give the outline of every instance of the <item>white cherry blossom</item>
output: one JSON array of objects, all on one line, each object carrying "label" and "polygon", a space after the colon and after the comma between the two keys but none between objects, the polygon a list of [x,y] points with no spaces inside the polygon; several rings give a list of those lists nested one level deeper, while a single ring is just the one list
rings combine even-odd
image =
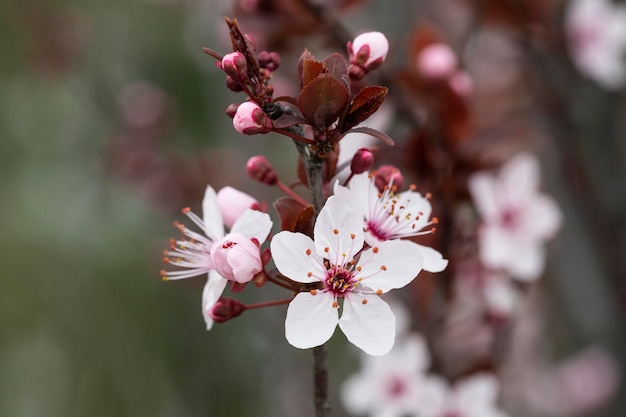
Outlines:
[{"label": "white cherry blossom", "polygon": [[[351,179],[347,187],[337,184],[333,187],[335,195],[354,210],[362,220],[362,226],[365,232],[365,240],[370,245],[375,245],[385,241],[400,239],[432,233],[436,219],[431,219],[432,208],[428,199],[412,189],[397,194],[395,187],[389,186],[381,193],[367,173],[356,175]],[[427,246],[412,242],[420,251],[424,260],[423,269],[429,272],[440,272],[446,268],[448,261],[436,250]]]},{"label": "white cherry blossom", "polygon": [[625,60],[626,44],[626,7],[616,4],[609,0],[572,0],[566,14],[565,27],[572,59],[580,71],[585,74],[605,88],[612,90],[622,88],[626,80],[626,64]]},{"label": "white cherry blossom", "polygon": [[[329,198],[318,217],[314,229],[315,241],[303,234],[284,231],[274,236],[271,242],[271,251],[276,266],[280,273],[297,282],[311,284],[311,291],[298,293],[288,306],[285,328],[286,336],[289,343],[298,348],[305,349],[321,345],[329,340],[338,324],[349,341],[370,355],[383,355],[392,348],[395,337],[395,318],[389,306],[380,296],[392,289],[403,287],[413,280],[422,269],[422,255],[415,245],[402,241],[388,241],[364,248],[364,237],[362,223],[356,214],[338,198],[334,196]],[[339,318],[339,309],[343,312]]]},{"label": "white cherry blossom", "polygon": [[[187,208],[182,211],[201,229],[202,233],[195,232],[181,224],[176,225],[183,234],[181,240],[171,242],[170,250],[164,253],[166,263],[183,269],[161,272],[164,280],[178,280],[207,274],[208,278],[203,290],[202,303],[202,310],[208,331],[212,328],[214,322],[210,315],[211,310],[221,295],[228,281],[226,278],[239,282],[246,282],[252,279],[254,275],[261,271],[260,257],[251,255],[252,250],[248,246],[256,248],[258,253],[258,246],[263,243],[269,234],[272,224],[268,214],[250,209],[241,212],[239,205],[233,209],[241,214],[234,222],[229,234],[225,234],[224,218],[231,218],[233,213],[225,213],[230,208],[223,199],[220,206],[215,190],[208,185],[203,200],[203,220]],[[216,243],[226,247],[219,251],[219,257],[215,258],[214,247]],[[237,242],[244,243],[241,239],[246,239],[245,250],[238,251]],[[219,274],[216,269],[230,275],[225,277]],[[228,255],[223,250],[235,248]]]},{"label": "white cherry blossom", "polygon": [[341,395],[342,401],[347,411],[354,414],[363,414],[380,417],[391,417],[416,416],[423,409],[418,402],[423,388],[427,369],[430,364],[430,356],[423,337],[417,333],[413,333],[399,339],[388,354],[380,357],[363,356],[361,371],[349,378],[342,387]]},{"label": "white cherry blossom", "polygon": [[481,172],[472,175],[469,180],[469,189],[477,209],[484,221],[479,232],[479,248],[481,261],[487,268],[504,270],[519,280],[529,281],[537,279],[543,272],[545,261],[544,243],[556,233],[562,221],[561,212],[553,199],[539,192],[539,168],[537,160],[529,154],[520,154],[504,165],[497,175]]},{"label": "white cherry blossom", "polygon": [[420,392],[420,397],[417,402],[420,406],[420,411],[417,415],[421,417],[508,417],[507,413],[498,406],[497,399],[499,388],[498,380],[491,374],[484,373],[471,376],[458,381],[455,385],[451,386],[440,377],[432,376],[427,379],[423,388]]}]

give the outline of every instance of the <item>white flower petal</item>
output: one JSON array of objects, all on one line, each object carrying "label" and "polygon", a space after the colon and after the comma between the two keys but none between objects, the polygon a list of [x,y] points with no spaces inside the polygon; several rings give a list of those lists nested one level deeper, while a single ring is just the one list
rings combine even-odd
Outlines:
[{"label": "white flower petal", "polygon": [[211,186],[207,186],[202,203],[203,213],[203,221],[206,227],[205,233],[206,233],[208,237],[215,241],[224,237],[224,226],[222,216],[219,208],[217,204],[217,200],[215,191]]},{"label": "white flower petal", "polygon": [[494,269],[507,268],[511,261],[516,255],[515,250],[512,243],[516,241],[515,237],[498,226],[492,226],[488,224],[482,227],[479,234],[479,252],[481,261],[487,268]]},{"label": "white flower petal", "polygon": [[434,273],[443,271],[448,265],[448,260],[443,258],[442,254],[436,250],[427,246],[422,245],[415,243],[418,247],[423,257],[423,269],[429,272]]},{"label": "white flower petal", "polygon": [[364,240],[363,231],[363,225],[356,212],[355,212],[340,199],[332,195],[327,201],[325,205],[320,212],[314,228],[315,244],[319,255],[328,259],[333,265],[343,265],[353,259],[354,255],[362,249]]},{"label": "white flower petal", "polygon": [[544,195],[538,195],[533,200],[528,202],[526,215],[528,232],[533,236],[542,239],[549,239],[557,232],[562,222],[562,214],[554,199]]},{"label": "white flower petal", "polygon": [[472,196],[472,199],[479,213],[485,221],[496,220],[500,213],[500,206],[497,182],[492,175],[480,172],[469,177],[468,186],[469,190]]},{"label": "white flower petal", "polygon": [[381,290],[385,292],[395,288],[400,288],[406,285],[414,279],[422,269],[423,261],[421,251],[418,246],[412,242],[401,240],[380,242],[376,247],[369,248],[362,253],[357,265],[357,270],[359,266],[362,270],[356,274],[356,278],[363,278],[362,285],[373,290]]},{"label": "white flower petal", "polygon": [[506,164],[502,166],[500,173],[501,189],[506,192],[507,201],[525,202],[534,199],[537,193],[539,186],[539,164],[536,158],[530,154],[526,153],[522,153],[509,160]]},{"label": "white flower petal", "polygon": [[216,271],[210,271],[208,274],[208,279],[203,289],[202,300],[202,311],[206,324],[207,330],[211,329],[214,322],[209,313],[220,297],[228,281],[220,276]]},{"label": "white flower petal", "polygon": [[367,414],[368,411],[376,406],[379,401],[377,394],[377,386],[368,376],[361,373],[353,376],[343,383],[341,390],[341,394],[342,402],[347,411],[351,414]]},{"label": "white flower petal", "polygon": [[283,231],[275,235],[271,241],[270,247],[273,259],[277,269],[284,275],[295,281],[303,283],[310,283],[324,280],[326,276],[326,270],[323,265],[323,259],[316,254],[314,242],[306,235],[287,231]]},{"label": "white flower petal", "polygon": [[256,210],[248,209],[235,222],[230,233],[238,233],[248,238],[254,238],[258,240],[260,244],[263,243],[269,234],[272,226],[272,222],[268,214]]},{"label": "white flower petal", "polygon": [[515,251],[517,253],[511,259],[507,266],[510,274],[519,280],[527,282],[533,281],[539,278],[543,272],[545,267],[545,251],[541,242],[528,242],[526,245],[518,245]]},{"label": "white flower petal", "polygon": [[352,294],[344,300],[342,316],[339,320],[339,326],[349,341],[370,355],[379,356],[388,353],[391,349],[393,345],[395,337],[395,318],[390,308],[387,303],[377,296],[368,297],[365,304],[362,303],[362,297]]},{"label": "white flower petal", "polygon": [[436,376],[430,376],[424,380],[416,398],[416,403],[419,404],[420,416],[442,416],[446,410],[450,389],[448,383],[440,377]]},{"label": "white flower petal", "polygon": [[484,373],[463,379],[456,384],[456,396],[458,403],[458,408],[472,417],[482,417],[485,411],[493,408],[497,398],[499,387],[498,381],[493,375]]},{"label": "white flower petal", "polygon": [[321,345],[330,339],[336,327],[338,320],[338,315],[337,308],[333,307],[333,303],[334,299],[332,294],[320,291],[316,295],[306,292],[299,293],[290,303],[287,312],[285,324],[285,333],[287,341],[295,347],[302,349],[307,349]]}]

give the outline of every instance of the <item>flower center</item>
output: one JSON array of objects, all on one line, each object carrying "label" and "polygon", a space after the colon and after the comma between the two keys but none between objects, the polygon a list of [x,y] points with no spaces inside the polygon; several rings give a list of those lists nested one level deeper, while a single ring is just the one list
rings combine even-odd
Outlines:
[{"label": "flower center", "polygon": [[335,266],[327,271],[327,278],[325,282],[327,290],[333,293],[337,297],[344,297],[346,292],[351,292],[359,282],[353,276],[352,272],[342,267]]},{"label": "flower center", "polygon": [[392,376],[388,382],[387,387],[387,391],[390,397],[395,398],[399,397],[406,393],[407,387],[406,381],[402,378],[397,376]]},{"label": "flower center", "polygon": [[516,229],[519,225],[520,221],[520,214],[518,210],[514,208],[506,208],[501,214],[500,218],[500,222],[503,227],[510,230]]}]

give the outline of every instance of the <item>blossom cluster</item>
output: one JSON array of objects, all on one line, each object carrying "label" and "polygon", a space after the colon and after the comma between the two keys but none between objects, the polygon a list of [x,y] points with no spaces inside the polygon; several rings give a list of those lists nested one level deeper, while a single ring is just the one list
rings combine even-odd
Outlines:
[{"label": "blossom cluster", "polygon": [[[318,62],[308,50],[301,55],[299,66],[301,93],[293,101],[298,106],[288,109],[273,100],[272,72],[280,66],[280,56],[271,52],[257,52],[251,39],[240,32],[235,21],[228,21],[235,51],[222,57],[214,51],[205,51],[217,59],[216,65],[227,74],[226,85],[232,90],[245,92],[250,100],[229,108],[235,130],[245,135],[262,134],[273,131],[292,138],[299,147],[301,160],[309,160],[301,181],[312,190],[312,204],[281,182],[267,159],[260,155],[250,158],[246,170],[250,177],[264,184],[279,187],[287,195],[274,204],[280,220],[281,230],[272,235],[273,221],[255,198],[227,186],[217,192],[207,186],[202,206],[202,219],[188,208],[182,210],[201,232],[176,223],[183,237],[172,241],[163,261],[176,269],[161,271],[165,281],[207,275],[202,298],[202,311],[208,330],[216,323],[229,320],[250,309],[288,303],[285,324],[285,337],[292,346],[304,349],[320,346],[329,340],[338,326],[349,341],[370,355],[382,355],[391,351],[395,338],[395,316],[382,296],[391,290],[407,286],[421,271],[442,272],[449,263],[438,250],[410,240],[434,232],[438,219],[431,216],[431,202],[412,186],[407,191],[398,191],[402,175],[396,167],[386,166],[370,172],[374,162],[372,150],[359,148],[350,159],[350,175],[342,182],[331,174],[337,171],[338,144],[348,133],[365,133],[391,144],[392,140],[382,132],[358,125],[377,111],[386,94],[386,88],[370,85],[353,91],[353,85],[381,65],[387,55],[388,43],[382,32],[371,32],[360,35],[347,45],[348,61],[336,53]],[[258,287],[270,282],[291,291],[290,299],[249,305],[221,295],[230,282],[232,292],[242,291],[251,281]],[[311,165],[318,160],[328,175],[319,176]],[[314,134],[306,136],[304,126]],[[275,270],[266,266],[274,263]]]}]

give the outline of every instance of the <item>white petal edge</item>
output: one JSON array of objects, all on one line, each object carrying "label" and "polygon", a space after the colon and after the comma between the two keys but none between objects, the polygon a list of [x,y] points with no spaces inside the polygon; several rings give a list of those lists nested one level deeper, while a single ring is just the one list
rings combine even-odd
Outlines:
[{"label": "white petal edge", "polygon": [[231,231],[231,233],[238,233],[248,238],[254,238],[258,240],[260,244],[265,241],[272,227],[272,222],[270,216],[266,213],[261,212],[256,210],[248,209],[235,222]]},{"label": "white petal edge", "polygon": [[403,287],[412,281],[419,273],[422,269],[423,261],[421,251],[415,243],[404,240],[389,241],[381,242],[376,246],[363,251],[357,265],[361,270],[355,277],[363,279],[361,284],[374,290],[381,289],[383,293],[393,289]]},{"label": "white petal edge", "polygon": [[443,258],[442,254],[436,250],[430,247],[414,243],[419,249],[422,255],[423,259],[423,270],[433,273],[441,272],[446,268],[448,264],[448,260]]},{"label": "white petal edge", "polygon": [[330,339],[334,332],[338,321],[338,315],[337,308],[333,307],[334,298],[331,294],[324,292],[319,292],[315,295],[307,292],[298,293],[290,303],[287,312],[285,324],[285,335],[288,342],[293,346],[297,348],[304,349],[312,348],[323,344]]},{"label": "white petal edge", "polygon": [[217,203],[216,192],[211,186],[207,186],[202,203],[203,215],[203,221],[206,227],[205,233],[213,240],[218,240],[224,237],[224,225],[222,216]]},{"label": "white petal edge", "polygon": [[[282,231],[275,235],[270,244],[272,256],[276,267],[280,273],[295,281],[303,283],[309,283],[321,281],[326,278],[326,270],[323,265],[323,259],[315,253],[315,243],[307,236],[303,234],[286,231]],[[310,271],[312,276],[307,276]]]},{"label": "white petal edge", "polygon": [[207,330],[211,330],[214,323],[213,319],[211,318],[209,314],[211,310],[221,296],[228,281],[222,277],[215,271],[210,271],[208,274],[208,279],[203,289],[202,300],[202,311]]},{"label": "white petal edge", "polygon": [[[363,228],[363,223],[356,212],[346,205],[344,201],[332,195],[328,200],[320,212],[314,228],[314,234],[316,247],[319,255],[327,258],[331,263],[335,265],[347,263],[353,259],[354,255],[362,249],[364,241]],[[328,248],[327,254],[324,248]]]},{"label": "white petal edge", "polygon": [[342,316],[339,320],[339,326],[349,341],[353,344],[361,349],[366,353],[373,356],[379,356],[387,354],[393,346],[395,338],[395,318],[388,304],[379,297],[375,296],[367,297],[367,302],[363,304],[363,297],[356,294],[351,294],[348,298],[344,299]]}]

